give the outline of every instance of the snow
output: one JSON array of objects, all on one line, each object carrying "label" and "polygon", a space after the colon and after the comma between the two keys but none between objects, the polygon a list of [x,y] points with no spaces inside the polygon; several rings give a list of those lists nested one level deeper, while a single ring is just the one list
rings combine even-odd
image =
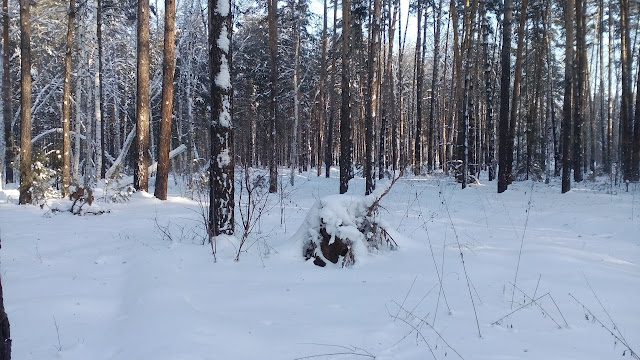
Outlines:
[{"label": "snow", "polygon": [[230,7],[230,0],[218,0],[216,5],[216,9],[215,10],[220,16],[225,17],[229,15]]},{"label": "snow", "polygon": [[[626,359],[631,354],[599,322],[625,340],[632,348],[640,345],[640,189],[610,186],[609,182],[584,182],[562,196],[559,183],[516,182],[504,194],[496,194],[494,181],[465,188],[445,177],[407,177],[399,180],[381,202],[381,216],[400,249],[370,254],[350,268],[330,267],[321,268],[303,260],[294,236],[320,198],[331,208],[334,224],[350,222],[349,199],[362,199],[364,179],[351,180],[349,193],[339,198],[336,169],[329,180],[315,175],[315,170],[296,175],[295,187],[286,187],[288,170],[281,169],[284,196],[273,195],[258,228],[250,235],[238,262],[233,261],[238,244],[234,237],[219,238],[215,263],[208,244],[204,245],[199,203],[184,197],[185,185],[171,183],[169,200],[160,201],[145,193],[135,193],[127,203],[94,203],[108,214],[78,217],[66,212],[51,213],[50,206],[18,206],[16,187],[0,191],[1,276],[6,310],[10,319],[14,359],[291,359],[327,354],[316,359],[366,359],[368,352],[378,359]],[[458,241],[472,287],[481,337],[478,332],[462,265]],[[512,285],[521,244],[522,252],[515,291]],[[540,298],[538,305],[521,306],[531,297]],[[100,189],[96,189],[95,200],[103,199]]]}]

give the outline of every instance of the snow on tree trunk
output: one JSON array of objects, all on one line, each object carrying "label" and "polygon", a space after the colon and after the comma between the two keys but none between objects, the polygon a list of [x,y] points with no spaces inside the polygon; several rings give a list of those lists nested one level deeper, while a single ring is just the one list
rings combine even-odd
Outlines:
[{"label": "snow on tree trunk", "polygon": [[234,235],[234,166],[233,143],[232,108],[232,88],[230,70],[232,66],[231,33],[232,29],[231,16],[231,0],[209,0],[209,62],[211,78],[211,117],[210,129],[211,135],[210,184],[210,195],[209,218],[211,235]]},{"label": "snow on tree trunk", "polygon": [[301,253],[305,260],[313,259],[313,263],[318,266],[323,267],[329,263],[338,264],[343,267],[355,264],[359,256],[363,256],[367,252],[386,249],[394,249],[398,246],[391,236],[386,223],[380,216],[378,210],[379,201],[388,193],[399,176],[392,181],[383,182],[371,194],[364,196],[355,196],[343,194],[326,196],[317,201],[309,211],[303,223],[292,239],[302,245]]}]

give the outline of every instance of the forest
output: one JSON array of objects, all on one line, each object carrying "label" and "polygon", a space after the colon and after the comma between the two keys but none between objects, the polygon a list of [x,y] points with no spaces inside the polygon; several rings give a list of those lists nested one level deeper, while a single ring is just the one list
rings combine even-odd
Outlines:
[{"label": "forest", "polygon": [[640,314],[635,300],[640,277],[638,240],[640,164],[640,6],[639,0],[264,0],[2,0],[0,162],[0,233],[2,272],[0,287],[0,360],[15,358],[113,359],[312,358],[335,359],[368,358],[610,358],[613,354],[639,359],[633,349],[640,325]]},{"label": "forest", "polygon": [[[476,1],[351,1],[340,3],[297,1],[258,3],[248,1],[232,3],[227,35],[231,41],[228,64],[231,92],[229,127],[211,128],[212,110],[217,108],[208,42],[216,29],[205,2],[186,0],[164,4],[129,1],[47,1],[11,3],[3,3],[3,134],[0,165],[3,182],[30,184],[33,176],[67,195],[70,184],[90,188],[101,180],[135,173],[135,188],[148,189],[147,166],[158,162],[158,181],[164,182],[168,171],[191,180],[208,171],[213,150],[226,148],[232,165],[270,168],[270,191],[277,191],[274,175],[279,165],[301,170],[315,168],[320,177],[333,165],[340,165],[342,193],[356,172],[367,179],[367,194],[375,187],[375,180],[394,170],[405,169],[417,175],[441,172],[456,177],[463,187],[483,176],[497,180],[499,193],[514,181],[562,178],[564,192],[571,188],[571,183],[606,175],[615,183],[639,180],[640,132],[638,102],[638,15],[640,7],[634,1]],[[230,136],[228,142],[217,149],[211,139],[221,130]],[[24,186],[22,203],[35,201]],[[169,165],[166,154],[179,148]]]}]

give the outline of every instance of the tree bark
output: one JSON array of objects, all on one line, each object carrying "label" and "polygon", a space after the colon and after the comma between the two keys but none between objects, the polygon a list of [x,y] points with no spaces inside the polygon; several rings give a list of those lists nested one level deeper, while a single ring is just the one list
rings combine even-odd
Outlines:
[{"label": "tree bark", "polygon": [[165,0],[164,33],[164,48],[163,67],[162,96],[160,134],[158,144],[158,170],[156,176],[155,191],[154,195],[161,200],[167,200],[168,175],[170,167],[169,154],[171,146],[171,133],[173,109],[173,104],[175,60],[175,0]]},{"label": "tree bark", "polygon": [[[9,321],[4,305],[4,300],[2,284],[0,276],[0,360],[11,360],[11,350],[12,342],[10,334],[10,325]],[[1,247],[1,238],[0,240],[0,249]]]},{"label": "tree bark", "polygon": [[586,32],[584,22],[584,5],[583,0],[575,0],[576,42],[576,71],[574,75],[575,86],[573,96],[574,96],[573,129],[573,155],[572,159],[573,163],[573,176],[575,182],[581,182],[583,178],[583,128],[585,120],[585,107],[586,93],[585,89],[587,80],[587,63],[585,36]]},{"label": "tree bark", "polygon": [[3,65],[2,88],[3,110],[4,133],[0,135],[5,137],[5,179],[6,183],[13,182],[14,178],[14,167],[13,162],[15,161],[13,133],[11,128],[12,108],[11,84],[10,63],[9,23],[8,8],[8,0],[3,0],[2,19],[3,17],[3,33],[2,37],[3,45]]},{"label": "tree bark", "polygon": [[[365,195],[369,195],[375,188],[375,165],[374,161],[375,145],[375,130],[374,126],[377,115],[378,101],[378,88],[379,74],[377,74],[379,59],[378,55],[380,43],[380,28],[381,6],[381,0],[374,0],[374,6],[373,13],[371,17],[369,48],[367,66],[368,64],[367,74],[368,90],[365,99],[365,158],[364,175],[366,184]],[[381,167],[378,171],[384,171]]]},{"label": "tree bark", "polygon": [[277,181],[278,174],[277,170],[276,149],[277,101],[277,82],[278,78],[277,61],[277,28],[276,24],[277,10],[277,0],[267,0],[268,4],[268,22],[269,40],[270,68],[270,78],[271,82],[270,87],[269,141],[270,154],[268,155],[269,163],[269,193],[276,193],[278,188]]},{"label": "tree bark", "polygon": [[571,187],[571,171],[572,167],[571,158],[571,146],[572,101],[573,79],[573,64],[574,60],[573,47],[574,36],[573,31],[574,26],[573,23],[574,0],[565,0],[565,4],[564,10],[566,34],[565,55],[565,68],[564,91],[563,116],[562,126],[561,130],[562,135],[563,166],[562,169],[562,193],[568,192]]},{"label": "tree bark", "polygon": [[512,0],[505,0],[505,8],[504,13],[502,35],[503,35],[501,55],[501,79],[500,102],[499,125],[499,143],[498,164],[499,168],[498,175],[497,192],[501,193],[507,190],[508,186],[508,173],[510,157],[508,155],[509,148],[508,144],[510,136],[509,115],[510,114],[509,107],[510,80],[511,54],[511,42]]},{"label": "tree bark", "polygon": [[520,12],[516,56],[514,75],[513,95],[511,99],[509,133],[509,138],[507,144],[507,152],[508,160],[506,165],[507,167],[507,181],[510,185],[514,179],[513,162],[514,143],[516,134],[515,131],[518,120],[518,107],[520,100],[521,84],[523,68],[523,55],[524,47],[525,27],[527,16],[527,12],[528,0],[522,0]]},{"label": "tree bark", "polygon": [[97,0],[97,36],[98,58],[98,74],[97,79],[99,83],[97,88],[99,105],[98,110],[100,114],[99,130],[97,129],[100,133],[100,152],[99,157],[100,161],[98,169],[99,173],[99,178],[104,178],[106,171],[106,144],[105,146],[106,118],[103,119],[105,113],[104,109],[103,72],[103,57],[102,34],[103,15],[102,0]]},{"label": "tree bark", "polygon": [[231,0],[209,0],[209,61],[211,85],[211,124],[210,128],[211,140],[210,176],[210,195],[209,216],[211,235],[216,236],[224,234],[233,236],[235,227],[234,216],[234,156],[233,152],[232,99],[233,92],[231,79],[232,59],[232,51],[231,44],[233,28],[231,18]]},{"label": "tree bark", "polygon": [[68,21],[66,40],[66,49],[64,62],[65,66],[64,75],[62,112],[63,141],[62,158],[63,162],[62,171],[62,196],[65,197],[69,194],[69,188],[71,181],[70,171],[71,165],[71,145],[70,130],[71,108],[71,72],[73,45],[73,35],[75,12],[75,0],[69,0]]},{"label": "tree bark", "polygon": [[350,74],[350,59],[351,55],[350,38],[350,28],[351,24],[350,17],[351,9],[349,0],[342,0],[342,18],[343,22],[342,31],[342,63],[341,86],[342,93],[341,98],[340,140],[340,194],[346,193],[348,189],[348,183],[352,176],[352,168],[353,146],[351,117]]},{"label": "tree bark", "polygon": [[335,99],[336,95],[335,84],[335,75],[337,71],[336,65],[337,31],[337,8],[338,10],[337,0],[334,0],[333,28],[332,47],[334,51],[332,51],[331,58],[330,90],[330,98],[329,102],[330,106],[329,119],[326,128],[325,135],[327,140],[325,147],[325,177],[330,178],[330,168],[333,163],[333,140],[335,116]]},{"label": "tree bark", "polygon": [[31,166],[31,109],[32,105],[31,92],[31,50],[30,43],[31,35],[30,12],[30,0],[20,0],[20,18],[21,62],[21,109],[20,113],[21,121],[21,141],[20,164],[20,183],[19,204],[29,204],[32,200],[32,193],[31,188],[33,176],[33,172]]},{"label": "tree bark", "polygon": [[423,96],[422,92],[423,88],[423,72],[422,49],[422,40],[421,36],[422,30],[423,6],[421,0],[417,0],[417,28],[416,51],[416,61],[415,65],[416,69],[416,126],[414,142],[414,148],[413,169],[414,175],[419,175],[421,172],[422,156],[422,100]]},{"label": "tree bark", "polygon": [[632,167],[632,107],[631,105],[633,93],[632,95],[631,75],[632,71],[631,64],[631,45],[629,31],[629,0],[620,0],[620,13],[621,55],[620,59],[622,66],[622,86],[620,116],[620,135],[621,163],[624,182],[633,180]]},{"label": "tree bark", "polygon": [[138,44],[137,51],[137,88],[136,111],[137,134],[136,139],[136,150],[137,156],[134,171],[134,187],[140,191],[148,191],[149,138],[150,111],[149,78],[149,0],[138,0],[137,27],[137,40]]}]

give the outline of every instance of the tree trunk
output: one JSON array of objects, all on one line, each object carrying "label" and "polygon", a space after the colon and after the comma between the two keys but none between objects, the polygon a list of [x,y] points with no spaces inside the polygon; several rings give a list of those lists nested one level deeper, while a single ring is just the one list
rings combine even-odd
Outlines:
[{"label": "tree trunk", "polygon": [[495,127],[493,117],[493,86],[491,78],[491,65],[488,48],[489,40],[489,20],[487,14],[486,6],[483,2],[482,21],[482,34],[484,66],[485,93],[486,97],[486,125],[488,140],[488,151],[487,155],[488,175],[488,180],[493,181],[496,176],[495,151]]},{"label": "tree trunk", "polygon": [[421,173],[422,155],[422,100],[423,96],[422,92],[423,88],[423,71],[422,48],[422,40],[421,36],[422,30],[423,6],[421,0],[418,0],[417,5],[417,28],[416,51],[416,62],[415,64],[416,72],[416,127],[414,141],[414,156],[413,167],[414,175],[418,175]]},{"label": "tree trunk", "polygon": [[497,192],[501,193],[507,190],[508,184],[508,176],[510,156],[508,156],[509,147],[508,145],[510,136],[509,115],[510,114],[509,107],[510,79],[511,65],[511,33],[512,11],[512,0],[505,0],[505,5],[502,34],[503,35],[501,55],[501,79],[500,102],[499,125],[499,143],[498,164],[499,168],[498,175]]},{"label": "tree trunk", "polygon": [[437,98],[439,98],[435,95],[440,93],[439,71],[440,57],[441,18],[443,0],[439,0],[438,8],[434,10],[434,43],[433,66],[431,85],[431,91],[429,115],[429,141],[428,166],[430,170],[435,170],[435,160],[437,152],[437,148],[435,145],[435,139],[437,116],[436,112]]},{"label": "tree trunk", "polygon": [[2,95],[4,132],[0,136],[4,136],[5,142],[5,152],[4,163],[6,171],[5,178],[6,183],[13,182],[14,178],[13,172],[15,159],[13,134],[11,124],[12,113],[11,94],[10,52],[9,31],[8,0],[3,0],[3,7],[2,11],[3,23],[3,43],[2,47],[3,51],[3,58]]},{"label": "tree trunk", "polygon": [[97,0],[96,5],[96,27],[97,53],[97,67],[95,77],[95,97],[96,127],[97,142],[100,147],[100,150],[96,157],[97,164],[96,168],[97,172],[97,179],[103,179],[106,171],[105,126],[106,128],[106,122],[103,118],[105,113],[103,103],[103,68],[102,27],[102,0]]},{"label": "tree trunk", "polygon": [[576,71],[574,75],[575,81],[573,107],[574,105],[573,120],[573,155],[572,159],[573,163],[573,176],[575,182],[581,182],[583,178],[583,127],[585,119],[585,106],[586,92],[585,90],[587,78],[587,63],[585,38],[586,32],[584,24],[584,5],[583,0],[575,0],[576,42]]},{"label": "tree trunk", "polygon": [[134,186],[137,190],[144,191],[148,191],[149,138],[150,111],[149,82],[149,0],[138,0],[137,29],[137,40],[138,44],[137,51],[137,90],[136,115],[137,125],[136,148],[137,157],[134,172]]},{"label": "tree trunk", "polygon": [[322,134],[324,126],[326,114],[326,88],[327,66],[327,17],[328,15],[327,0],[323,0],[323,25],[322,36],[320,74],[318,120],[317,134],[316,135],[317,176],[320,177],[322,172]]},{"label": "tree trunk", "polygon": [[167,200],[168,175],[170,167],[169,154],[171,146],[171,134],[173,107],[173,95],[174,91],[173,87],[175,64],[175,0],[165,0],[164,33],[164,46],[163,69],[162,92],[160,135],[158,143],[158,168],[156,176],[155,191],[154,195],[161,200]]},{"label": "tree trunk", "polygon": [[337,71],[336,64],[337,31],[337,8],[338,10],[337,0],[334,0],[333,29],[332,46],[333,50],[331,56],[331,61],[330,90],[330,97],[329,104],[330,110],[328,123],[326,127],[325,135],[327,140],[325,150],[325,177],[330,178],[330,168],[333,163],[333,141],[336,100],[335,99],[336,95],[335,86],[335,75]]},{"label": "tree trunk", "polygon": [[71,72],[73,45],[73,35],[75,12],[75,0],[69,0],[68,23],[66,41],[66,49],[64,62],[65,66],[64,75],[62,112],[63,141],[62,158],[63,162],[62,173],[62,196],[65,197],[69,194],[69,188],[71,181],[70,173],[71,161],[71,147],[70,128],[71,106]]},{"label": "tree trunk", "polygon": [[[10,334],[10,325],[9,321],[4,305],[4,300],[2,284],[0,276],[0,360],[11,360],[11,350],[12,342]],[[0,249],[1,247],[1,238],[0,240]]]},{"label": "tree trunk", "polygon": [[31,93],[31,50],[30,43],[31,35],[30,12],[30,0],[20,0],[20,13],[21,67],[21,141],[20,164],[20,185],[19,204],[29,204],[32,200],[32,193],[31,188],[33,176],[31,165],[31,108],[32,104]]},{"label": "tree trunk", "polygon": [[268,19],[270,66],[270,103],[269,126],[269,142],[270,152],[268,156],[269,162],[269,192],[276,193],[278,188],[277,181],[278,176],[276,156],[276,148],[277,100],[277,82],[278,78],[277,61],[277,28],[276,24],[277,10],[277,0],[267,0],[268,4]]},{"label": "tree trunk", "polygon": [[350,59],[351,55],[350,36],[350,28],[351,24],[350,17],[351,9],[349,0],[342,0],[342,17],[343,23],[342,30],[342,66],[341,87],[342,91],[341,100],[340,140],[340,194],[346,193],[348,189],[348,183],[352,176],[353,139],[352,138],[350,82]]},{"label": "tree trunk", "polygon": [[[634,127],[634,131],[632,163],[632,171],[633,181],[640,181],[640,72],[637,72],[636,98],[635,115],[634,119],[635,123]],[[640,65],[640,51],[639,49],[638,58],[638,62]]]},{"label": "tree trunk", "polygon": [[209,59],[211,86],[211,122],[210,131],[211,135],[210,182],[210,197],[209,216],[211,235],[216,236],[223,234],[234,235],[234,168],[232,110],[232,84],[231,80],[232,58],[231,42],[232,38],[231,0],[209,0]]},{"label": "tree trunk", "polygon": [[525,26],[527,18],[527,12],[528,0],[522,0],[520,12],[516,56],[514,75],[513,95],[511,99],[509,130],[509,138],[507,144],[507,152],[508,160],[506,165],[507,167],[507,181],[510,185],[514,179],[513,162],[514,142],[516,134],[516,128],[518,120],[518,108],[520,100],[521,84],[523,68],[523,56],[525,31]]},{"label": "tree trunk", "polygon": [[573,18],[574,0],[565,0],[565,26],[566,30],[565,59],[564,99],[563,108],[563,118],[561,131],[562,135],[563,166],[562,173],[562,193],[568,192],[571,187],[571,170],[572,166],[571,159],[571,150],[570,146],[571,142],[572,106],[573,74],[573,61],[574,63],[573,46],[574,35],[573,32]]},{"label": "tree trunk", "polygon": [[631,45],[629,31],[629,0],[620,0],[620,22],[621,44],[621,55],[620,59],[622,66],[622,87],[620,117],[620,134],[621,162],[624,181],[631,181],[633,177],[632,170],[632,106],[631,106],[633,94],[632,95],[631,75],[632,71],[631,64]]},{"label": "tree trunk", "polygon": [[[376,111],[378,107],[378,88],[379,74],[377,74],[379,60],[380,32],[381,0],[374,0],[374,6],[373,13],[371,17],[369,46],[367,66],[368,66],[367,73],[368,90],[365,99],[365,154],[364,175],[366,184],[365,195],[370,194],[375,188],[375,164],[374,160],[375,146],[375,122],[377,115]],[[378,171],[384,171],[381,167]]]},{"label": "tree trunk", "polygon": [[293,86],[293,98],[294,102],[293,127],[291,143],[290,164],[291,169],[290,178],[290,184],[294,186],[295,172],[297,167],[304,164],[299,153],[301,149],[300,142],[301,138],[300,134],[300,96],[300,51],[299,18],[296,4],[296,0],[290,0],[292,15],[293,13],[293,35],[294,57]]}]

